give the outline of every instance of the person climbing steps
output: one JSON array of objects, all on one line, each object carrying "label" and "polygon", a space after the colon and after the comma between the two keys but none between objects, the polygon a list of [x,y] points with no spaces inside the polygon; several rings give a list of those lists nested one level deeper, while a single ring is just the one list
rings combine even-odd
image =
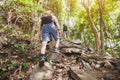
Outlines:
[{"label": "person climbing steps", "polygon": [[39,58],[39,64],[40,68],[42,66],[44,66],[44,62],[46,61],[45,53],[47,44],[50,40],[50,36],[52,35],[54,39],[56,44],[55,45],[55,52],[58,53],[59,53],[59,49],[60,37],[59,36],[61,32],[60,26],[56,17],[52,14],[50,10],[46,10],[41,18],[41,22],[40,26],[41,24],[42,36],[42,41],[41,52]]}]

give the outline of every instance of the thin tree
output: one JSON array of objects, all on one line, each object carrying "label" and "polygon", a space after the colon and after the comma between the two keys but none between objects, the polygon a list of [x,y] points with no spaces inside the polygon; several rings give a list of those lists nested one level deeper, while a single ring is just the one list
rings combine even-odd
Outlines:
[{"label": "thin tree", "polygon": [[81,0],[81,3],[85,9],[87,13],[88,19],[90,23],[90,26],[92,30],[95,37],[96,49],[98,52],[99,50],[101,45],[100,40],[99,34],[95,25],[92,19],[90,12],[90,7],[92,3],[93,0],[86,0],[88,1],[84,0]]},{"label": "thin tree", "polygon": [[99,9],[100,21],[100,34],[101,46],[101,54],[103,54],[105,50],[104,49],[104,27],[103,14],[103,0],[98,0]]}]

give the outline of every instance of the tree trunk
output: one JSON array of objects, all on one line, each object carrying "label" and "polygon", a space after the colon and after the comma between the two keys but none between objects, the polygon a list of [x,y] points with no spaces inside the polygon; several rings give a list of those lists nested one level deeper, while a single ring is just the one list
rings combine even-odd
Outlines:
[{"label": "tree trunk", "polygon": [[92,20],[92,18],[90,14],[89,8],[86,8],[87,13],[89,22],[90,22],[91,28],[93,32],[95,37],[96,49],[98,52],[99,50],[101,45],[99,35],[97,30]]},{"label": "tree trunk", "polygon": [[101,46],[101,54],[103,54],[105,50],[104,49],[104,33],[103,29],[104,29],[103,16],[102,10],[103,6],[102,8],[103,4],[103,1],[102,0],[98,0],[99,9],[100,19],[100,34]]}]

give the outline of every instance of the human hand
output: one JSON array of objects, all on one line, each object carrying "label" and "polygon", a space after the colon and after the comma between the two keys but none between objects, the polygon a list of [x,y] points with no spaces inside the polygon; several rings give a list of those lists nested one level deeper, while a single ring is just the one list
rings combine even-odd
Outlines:
[{"label": "human hand", "polygon": [[58,35],[61,36],[61,30],[58,30]]}]

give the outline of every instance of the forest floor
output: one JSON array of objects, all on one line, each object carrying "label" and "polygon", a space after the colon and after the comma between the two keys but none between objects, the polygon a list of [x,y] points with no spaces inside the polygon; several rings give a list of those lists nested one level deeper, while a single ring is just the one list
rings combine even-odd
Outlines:
[{"label": "forest floor", "polygon": [[[95,50],[89,47],[82,45],[82,43],[78,40],[73,40],[75,41],[69,40],[61,40],[60,47],[60,54],[58,54],[56,55],[50,48],[47,52],[48,63],[51,65],[53,70],[52,79],[48,79],[51,80],[120,80],[120,58],[117,58],[113,57],[107,53],[103,54],[105,55],[98,54],[100,53],[95,52]],[[4,32],[1,31],[0,34],[0,80],[29,80],[29,78],[31,75],[32,71],[38,63],[38,59],[40,51],[40,43],[35,43],[29,40],[15,36],[9,36]]]}]

